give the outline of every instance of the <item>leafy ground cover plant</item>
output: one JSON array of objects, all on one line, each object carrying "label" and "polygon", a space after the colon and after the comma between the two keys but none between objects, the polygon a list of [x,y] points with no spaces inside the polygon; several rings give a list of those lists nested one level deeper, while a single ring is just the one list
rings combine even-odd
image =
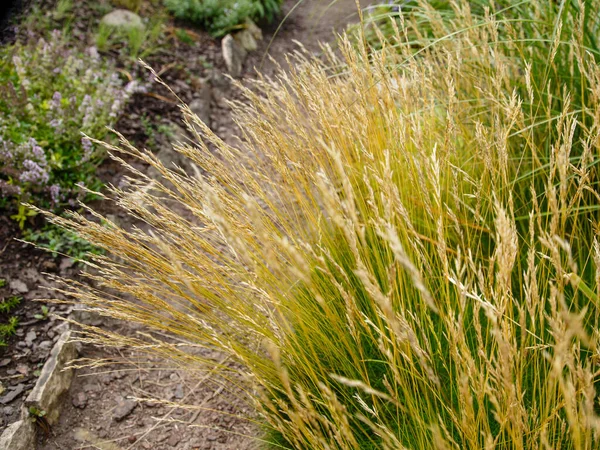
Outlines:
[{"label": "leafy ground cover plant", "polygon": [[[249,104],[237,104],[236,116],[244,132],[244,147],[226,145],[185,108],[191,132],[198,134],[196,145],[176,148],[203,170],[193,177],[165,167],[151,153],[139,151],[125,141],[110,149],[139,157],[162,173],[163,181],[153,181],[136,172],[130,190],[113,189],[120,205],[145,222],[147,229],[124,230],[109,222],[107,227],[76,215],[54,220],[114,255],[91,262],[100,270],[94,289],[67,283],[64,290],[96,312],[146,325],[159,333],[151,337],[122,337],[108,331],[84,326],[81,337],[106,346],[126,345],[159,353],[196,369],[206,363],[159,334],[170,333],[187,343],[219,349],[238,361],[249,378],[248,398],[263,415],[267,444],[280,448],[315,449],[478,449],[533,448],[596,449],[600,443],[600,405],[598,401],[600,246],[598,242],[598,171],[600,132],[600,79],[594,53],[586,50],[584,27],[588,9],[598,11],[598,2],[579,2],[574,21],[560,11],[552,16],[552,38],[536,36],[529,15],[522,22],[498,13],[477,15],[466,1],[452,3],[452,21],[425,3],[392,26],[392,40],[383,37],[379,51],[345,39],[340,62],[332,54],[334,70],[317,61],[297,60],[297,65],[274,82],[258,81],[255,90],[244,89]],[[534,71],[536,54],[518,50],[527,39],[547,47],[546,71]],[[578,63],[571,73],[560,70],[559,55]],[[428,24],[419,38],[415,19]],[[535,13],[545,2],[528,2]]]},{"label": "leafy ground cover plant", "polygon": [[203,27],[216,36],[221,36],[236,28],[242,27],[246,19],[271,22],[279,12],[282,0],[165,0],[165,7],[177,18],[196,23]]},{"label": "leafy ground cover plant", "polygon": [[95,168],[106,154],[81,133],[93,136],[106,136],[106,127],[114,123],[127,99],[137,88],[135,82],[124,86],[118,74],[100,59],[94,47],[80,53],[72,49],[59,31],[53,31],[50,39],[4,47],[1,55],[0,83],[2,87],[0,95],[0,208],[13,212],[13,217],[23,228],[31,211],[21,204],[28,202],[57,211],[86,195],[82,187],[98,188],[99,184],[95,177]]},{"label": "leafy ground cover plant", "polygon": [[[6,339],[14,334],[18,325],[18,318],[10,315],[10,313],[21,303],[21,297],[13,296],[0,300],[0,317],[2,318],[2,322],[0,322],[0,348],[5,347],[7,344]],[[4,280],[0,280],[0,281],[4,282]]]},{"label": "leafy ground cover plant", "polygon": [[96,34],[96,47],[102,52],[106,52],[110,50],[117,50],[124,56],[133,61],[146,58],[160,49],[160,45],[163,35],[165,24],[165,19],[164,15],[157,11],[150,19],[144,27],[132,27],[126,30],[121,30],[101,23]]}]

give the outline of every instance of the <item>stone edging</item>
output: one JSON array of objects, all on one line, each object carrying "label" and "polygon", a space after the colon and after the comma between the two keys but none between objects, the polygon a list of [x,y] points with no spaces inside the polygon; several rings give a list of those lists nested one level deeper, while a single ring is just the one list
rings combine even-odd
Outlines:
[{"label": "stone edging", "polygon": [[60,414],[61,398],[69,389],[74,374],[73,370],[64,370],[67,364],[75,358],[77,354],[75,343],[71,339],[71,331],[68,327],[61,335],[53,347],[49,357],[42,368],[41,373],[33,389],[29,394],[21,408],[21,419],[8,426],[0,437],[0,450],[31,450],[36,448],[37,434],[37,428],[31,418],[29,412],[29,408],[45,412],[43,419],[50,425],[57,422]]}]

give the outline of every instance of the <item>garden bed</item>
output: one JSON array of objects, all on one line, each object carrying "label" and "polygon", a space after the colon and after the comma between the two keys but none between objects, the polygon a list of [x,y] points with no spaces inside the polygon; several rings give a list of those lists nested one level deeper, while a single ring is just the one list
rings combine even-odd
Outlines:
[{"label": "garden bed", "polygon": [[[221,389],[216,380],[207,379],[196,387],[196,378],[179,367],[166,367],[158,360],[145,360],[143,355],[115,352],[83,345],[81,358],[109,359],[112,363],[100,370],[84,369],[79,371],[70,391],[59,423],[47,433],[39,433],[43,449],[74,448],[79,445],[110,441],[125,448],[136,443],[144,448],[245,448],[253,444],[257,428],[238,416],[251,413],[236,393]],[[156,83],[148,85],[147,92],[133,94],[114,127],[139,148],[146,148],[167,158],[174,157],[171,145],[179,139],[190,139],[182,129],[178,99],[195,106],[196,111],[222,139],[233,143],[237,130],[225,101],[240,99],[226,77],[226,65],[221,52],[221,40],[179,21],[167,18],[163,22],[163,32],[145,59],[171,88],[173,92]],[[19,227],[6,217],[0,217],[0,274],[7,284],[0,289],[2,297],[18,296],[23,298],[11,314],[19,320],[15,335],[8,340],[8,347],[0,352],[0,378],[5,385],[2,421],[0,431],[19,417],[23,401],[34,385],[54,343],[59,337],[59,321],[52,315],[67,316],[72,310],[59,304],[42,311],[42,304],[32,300],[48,296],[42,288],[56,287],[46,274],[84,281],[78,273],[81,268],[71,257],[56,256],[15,240],[22,237]],[[278,62],[284,63],[284,54],[297,48],[294,40],[300,40],[312,51],[318,52],[317,40],[330,40],[332,30],[344,25],[352,15],[354,1],[341,1],[318,22],[317,2],[308,2],[290,18],[270,48],[270,53]],[[94,42],[93,32],[108,9],[107,2],[83,2],[75,4],[66,14],[57,19],[53,12],[58,4],[53,1],[41,0],[28,3],[19,29],[10,28],[4,35],[5,42],[48,30],[27,26],[33,12],[49,28],[73,24],[72,37],[86,45]],[[116,67],[124,78],[147,83],[150,74],[124,55],[118,44],[100,55]],[[171,407],[136,402],[133,407],[127,396],[140,396],[202,405],[215,412],[180,411],[171,413]],[[107,159],[97,168],[97,176],[105,184],[120,185],[125,174],[117,162]],[[252,76],[252,67],[260,65],[276,27],[265,28],[265,38],[245,62],[243,77]],[[125,216],[110,202],[96,200],[91,203],[94,209],[127,227],[133,225],[132,219]],[[133,333],[140,330],[96,318],[91,323]],[[272,75],[275,66],[267,59],[262,73]],[[142,172],[148,168],[136,161],[127,160]],[[289,11],[295,2],[286,1],[283,12]],[[140,14],[157,15],[156,11],[143,9]],[[158,424],[151,417],[162,417]],[[173,420],[184,420],[184,427]]]}]

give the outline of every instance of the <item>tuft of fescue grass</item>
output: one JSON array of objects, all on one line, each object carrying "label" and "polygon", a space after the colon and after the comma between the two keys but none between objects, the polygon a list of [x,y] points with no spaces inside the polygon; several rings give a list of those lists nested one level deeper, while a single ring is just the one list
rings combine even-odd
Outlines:
[{"label": "tuft of fescue grass", "polygon": [[[411,27],[409,16],[392,24],[392,39],[382,36],[379,50],[367,47],[363,34],[355,43],[341,39],[341,58],[331,51],[326,63],[297,54],[275,80],[259,79],[251,89],[240,86],[248,101],[234,106],[243,135],[239,146],[227,145],[186,108],[182,108],[195,142],[176,147],[197,169],[186,175],[180,168],[166,167],[150,152],[137,150],[125,140],[110,149],[117,160],[123,153],[149,163],[163,176],[158,182],[131,167],[133,188],[111,190],[120,205],[144,225],[126,230],[104,219],[106,226],[78,215],[53,220],[111,254],[92,258],[91,286],[67,282],[64,290],[75,300],[104,315],[149,326],[156,334],[130,338],[92,327],[82,327],[82,340],[109,346],[125,345],[157,353],[195,368],[210,364],[160,336],[163,332],[195,345],[218,349],[240,363],[248,381],[247,392],[264,421],[266,443],[277,448],[316,449],[595,449],[600,445],[600,419],[598,415],[600,246],[598,242],[599,74],[594,55],[586,51],[580,27],[566,25],[558,13],[553,28],[564,30],[547,40],[549,72],[562,62],[554,59],[564,49],[583,59],[576,66],[582,92],[572,92],[570,78],[540,77],[530,53],[519,53],[518,36],[531,34],[529,19],[510,21],[511,33],[498,32],[507,24],[502,14],[473,15],[466,1],[455,2],[451,21],[423,3],[418,16],[428,27]],[[581,12],[598,2],[580,2]],[[415,36],[420,28],[435,34]]]}]

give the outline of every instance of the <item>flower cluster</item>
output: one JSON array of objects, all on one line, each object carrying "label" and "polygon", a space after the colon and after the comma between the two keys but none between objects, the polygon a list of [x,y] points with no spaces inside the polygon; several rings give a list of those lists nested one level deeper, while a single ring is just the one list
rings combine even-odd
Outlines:
[{"label": "flower cluster", "polygon": [[0,179],[0,193],[4,196],[21,194],[24,186],[33,191],[40,191],[45,190],[50,179],[50,175],[48,169],[48,164],[45,153],[36,140],[32,138],[21,144],[17,145],[11,141],[7,141],[0,137],[0,176],[4,179]]},{"label": "flower cluster", "polygon": [[133,81],[125,86],[113,67],[102,61],[97,50],[93,47],[79,53],[70,47],[59,31],[53,31],[48,40],[43,39],[0,49],[0,111],[0,207],[23,201],[33,202],[41,206],[56,208],[68,203],[81,192],[78,182],[88,186],[93,182],[96,164],[103,158],[103,153],[86,138],[82,138],[82,133],[102,139],[106,134],[106,129],[113,125],[129,98],[144,88]]}]

